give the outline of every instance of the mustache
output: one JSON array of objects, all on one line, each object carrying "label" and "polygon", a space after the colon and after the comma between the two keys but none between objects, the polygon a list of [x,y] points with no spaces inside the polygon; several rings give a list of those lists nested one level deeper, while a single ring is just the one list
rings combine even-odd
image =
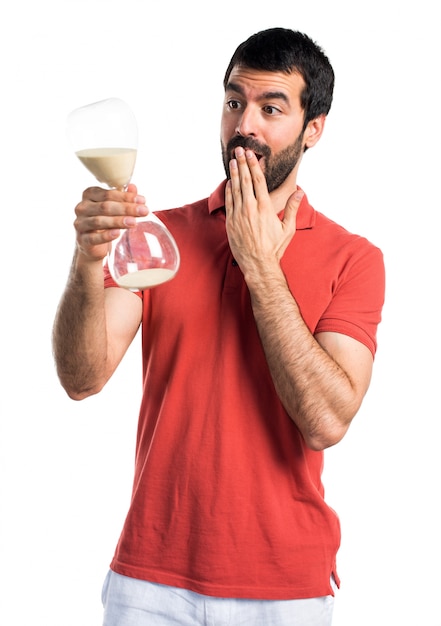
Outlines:
[{"label": "mustache", "polygon": [[251,150],[262,157],[267,158],[271,155],[271,150],[268,146],[257,141],[252,138],[248,137],[242,137],[238,135],[231,138],[227,145],[226,150],[227,154],[232,156],[229,158],[233,158],[235,148],[240,147]]}]

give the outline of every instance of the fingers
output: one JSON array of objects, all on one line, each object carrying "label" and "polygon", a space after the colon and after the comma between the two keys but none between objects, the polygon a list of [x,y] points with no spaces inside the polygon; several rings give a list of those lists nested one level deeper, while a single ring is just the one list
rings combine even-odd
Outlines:
[{"label": "fingers", "polygon": [[127,191],[94,187],[89,188],[84,191],[81,202],[75,208],[76,218],[74,224],[76,230],[78,247],[85,256],[92,259],[104,258],[108,250],[108,244],[120,235],[120,229],[135,227],[137,217],[147,215],[148,209],[145,203],[145,198],[137,193],[136,185],[129,185]]},{"label": "fingers", "polygon": [[[259,161],[253,151],[248,149],[244,151],[244,154],[236,155],[239,165],[241,175],[246,184],[247,185],[251,184],[257,199],[259,199],[259,195],[265,193],[267,196],[267,187],[265,177],[260,166]],[[240,154],[242,149],[238,148]]]},{"label": "fingers", "polygon": [[230,161],[231,195],[231,200],[236,208],[246,208],[246,206],[256,208],[256,199],[258,204],[269,201],[269,196],[265,178],[255,153],[251,150],[245,150],[241,147],[235,148],[235,158]]},{"label": "fingers", "polygon": [[123,191],[112,189],[106,189],[98,187],[92,187],[87,189],[83,192],[82,201],[88,208],[91,214],[97,212],[110,215],[127,214],[138,215],[147,213],[145,205],[145,198],[137,193],[136,187],[134,185],[132,190]]},{"label": "fingers", "polygon": [[283,218],[282,222],[284,226],[286,231],[294,234],[296,229],[296,223],[297,213],[300,205],[303,198],[304,194],[303,190],[297,189],[288,199],[287,203],[285,207]]},{"label": "fingers", "polygon": [[82,200],[75,209],[77,217],[76,224],[76,228],[84,232],[95,230],[127,228],[136,225],[136,217],[143,216],[149,213],[145,203],[145,198],[137,193],[136,187],[133,185],[131,190],[126,191],[110,190],[97,187],[88,188],[84,191]]}]

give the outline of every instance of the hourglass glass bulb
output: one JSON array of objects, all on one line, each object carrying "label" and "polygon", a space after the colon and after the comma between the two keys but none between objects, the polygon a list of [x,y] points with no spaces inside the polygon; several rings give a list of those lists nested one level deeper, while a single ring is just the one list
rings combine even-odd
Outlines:
[{"label": "hourglass glass bulb", "polygon": [[124,230],[118,239],[113,243],[108,262],[111,275],[118,285],[134,291],[146,289],[168,281],[174,277],[179,267],[180,259],[178,248],[174,239],[161,221],[150,212],[145,218],[139,219],[135,228]]}]

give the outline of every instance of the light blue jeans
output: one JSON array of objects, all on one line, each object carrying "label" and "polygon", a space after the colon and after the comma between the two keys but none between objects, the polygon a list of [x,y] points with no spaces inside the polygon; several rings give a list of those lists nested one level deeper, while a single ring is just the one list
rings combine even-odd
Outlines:
[{"label": "light blue jeans", "polygon": [[331,626],[334,601],[333,595],[309,599],[291,600],[257,600],[221,598],[202,595],[183,589],[148,582],[123,576],[110,571],[104,583],[102,597],[104,612],[103,626]]}]

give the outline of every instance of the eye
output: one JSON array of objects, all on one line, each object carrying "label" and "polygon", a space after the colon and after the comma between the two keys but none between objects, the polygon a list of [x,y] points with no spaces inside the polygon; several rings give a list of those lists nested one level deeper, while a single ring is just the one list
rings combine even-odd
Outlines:
[{"label": "eye", "polygon": [[263,108],[263,110],[266,114],[271,115],[275,115],[279,113],[280,113],[280,109],[272,105],[265,105]]},{"label": "eye", "polygon": [[228,100],[226,104],[229,109],[236,110],[240,108],[240,102],[237,100],[232,99]]}]

